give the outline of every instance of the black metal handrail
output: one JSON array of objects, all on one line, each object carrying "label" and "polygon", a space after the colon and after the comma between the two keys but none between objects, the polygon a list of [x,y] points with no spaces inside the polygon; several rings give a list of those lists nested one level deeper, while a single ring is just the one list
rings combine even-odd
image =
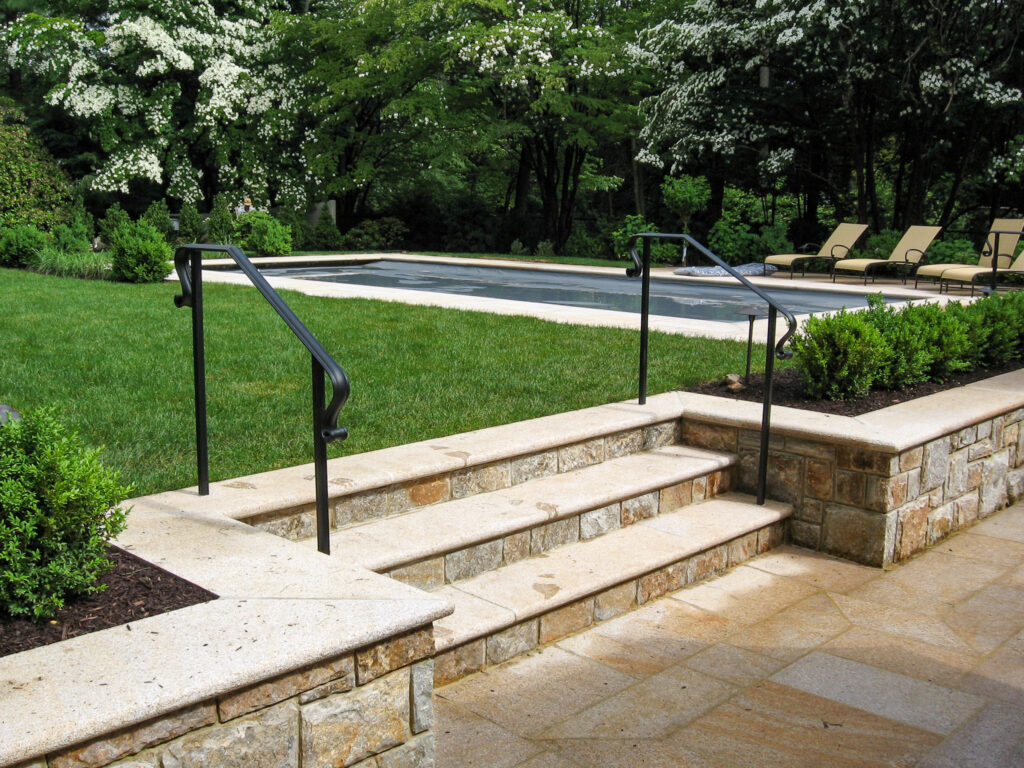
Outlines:
[{"label": "black metal handrail", "polygon": [[[642,276],[641,315],[641,337],[639,383],[639,404],[646,403],[650,288],[650,253],[652,240],[682,240],[689,246],[693,246],[704,256],[722,268],[768,305],[768,327],[767,331],[768,347],[765,370],[765,392],[763,406],[756,497],[758,505],[765,503],[769,441],[774,359],[789,359],[793,353],[784,347],[796,330],[796,320],[793,314],[700,243],[687,234],[654,233],[646,232],[632,236],[628,244],[629,250],[634,266],[625,270],[628,277]],[[777,315],[780,311],[788,322],[788,331],[775,343]],[[636,241],[643,240],[642,258],[636,249]]]},{"label": "black metal handrail", "polygon": [[[182,293],[174,297],[176,307],[191,306],[193,325],[193,350],[199,495],[209,495],[209,477],[206,412],[205,353],[203,328],[202,271],[202,252],[217,252],[226,254],[235,262],[311,354],[312,370],[313,423],[317,534],[319,552],[330,554],[330,530],[327,494],[326,447],[327,442],[344,440],[348,435],[347,428],[337,426],[337,418],[349,395],[350,389],[349,379],[343,370],[271,286],[257,268],[238,246],[191,243],[177,248],[173,261],[182,287]],[[331,380],[332,394],[330,402],[325,405],[324,374]]]}]

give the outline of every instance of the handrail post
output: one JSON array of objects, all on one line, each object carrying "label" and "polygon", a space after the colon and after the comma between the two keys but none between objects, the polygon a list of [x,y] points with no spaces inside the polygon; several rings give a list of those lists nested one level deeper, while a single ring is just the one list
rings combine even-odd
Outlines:
[{"label": "handrail post", "polygon": [[[994,237],[992,259],[992,268],[990,280],[990,293],[997,293],[999,262],[999,244],[1000,232],[995,230]],[[1010,255],[1012,260],[1012,252]]]},{"label": "handrail post", "polygon": [[318,550],[324,554],[330,554],[330,527],[327,485],[327,451],[324,433],[325,391],[324,381],[325,371],[323,367],[315,357],[311,356],[312,364],[312,384],[314,457],[317,537]]},{"label": "handrail post", "polygon": [[764,396],[756,495],[756,504],[761,505],[765,504],[770,436],[770,424],[772,397],[774,361],[774,347],[776,331],[777,310],[775,306],[769,305],[768,314],[767,345],[764,386]]},{"label": "handrail post", "polygon": [[205,359],[203,308],[202,291],[202,253],[194,248],[190,254],[190,267],[192,282],[192,314],[195,412],[198,489],[199,495],[209,495],[209,469]]},{"label": "handrail post", "polygon": [[641,299],[641,328],[639,374],[639,390],[638,403],[643,406],[646,402],[647,388],[649,317],[650,289],[650,267],[651,245],[649,238],[643,238],[642,290]]}]

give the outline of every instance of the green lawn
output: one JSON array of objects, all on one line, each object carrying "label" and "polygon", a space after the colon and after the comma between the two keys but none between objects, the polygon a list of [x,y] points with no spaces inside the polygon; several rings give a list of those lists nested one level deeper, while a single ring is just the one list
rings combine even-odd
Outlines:
[{"label": "green lawn", "polygon": [[[539,320],[363,300],[322,299],[285,291],[284,297],[351,377],[352,395],[338,422],[351,430],[348,441],[330,446],[331,456],[358,452],[635,397],[637,381],[638,332],[555,324]],[[0,268],[0,288],[4,309],[0,317],[0,402],[24,410],[54,403],[90,443],[106,445],[105,459],[143,494],[195,484],[190,311],[173,307],[177,283],[137,285],[46,276]],[[255,289],[207,283],[205,289],[211,478],[219,479],[312,461],[309,357]],[[744,369],[745,344],[651,334],[649,392],[666,391]]]}]

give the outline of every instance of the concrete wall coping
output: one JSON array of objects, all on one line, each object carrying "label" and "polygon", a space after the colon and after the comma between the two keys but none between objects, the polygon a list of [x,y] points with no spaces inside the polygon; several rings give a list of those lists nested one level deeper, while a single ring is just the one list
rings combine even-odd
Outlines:
[{"label": "concrete wall coping", "polygon": [[[886,453],[898,453],[1024,406],[1024,368],[854,417],[826,414],[779,406],[772,407],[772,433],[858,446]],[[680,393],[685,416],[707,422],[756,430],[760,429],[762,404],[691,393]]]},{"label": "concrete wall coping", "polygon": [[216,600],[0,658],[0,765],[11,765],[97,738],[248,686],[405,634],[451,613],[452,605],[415,589],[216,514],[183,511],[154,497],[134,499],[128,527],[115,543],[140,557],[220,595]]}]

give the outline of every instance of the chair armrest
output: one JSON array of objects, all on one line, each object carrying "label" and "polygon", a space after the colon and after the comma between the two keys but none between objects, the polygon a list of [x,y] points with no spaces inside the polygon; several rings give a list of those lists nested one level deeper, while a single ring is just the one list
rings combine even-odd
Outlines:
[{"label": "chair armrest", "polygon": [[[850,251],[850,248],[842,244],[837,244],[832,247],[829,257],[834,260],[840,260],[846,258]],[[837,255],[837,250],[841,250],[843,252]]]},{"label": "chair armrest", "polygon": [[911,248],[906,251],[903,255],[903,263],[915,263],[911,262],[909,256],[913,253],[920,254],[920,257],[924,257],[925,253],[926,252],[919,249],[915,249]]}]

